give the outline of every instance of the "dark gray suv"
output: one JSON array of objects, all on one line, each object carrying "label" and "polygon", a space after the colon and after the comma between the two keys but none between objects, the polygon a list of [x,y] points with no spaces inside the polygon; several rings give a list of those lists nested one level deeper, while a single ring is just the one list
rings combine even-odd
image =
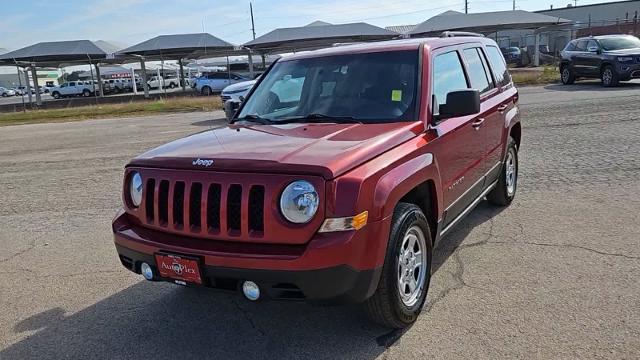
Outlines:
[{"label": "dark gray suv", "polygon": [[600,78],[604,87],[615,86],[621,81],[625,81],[635,78],[640,78],[640,39],[630,35],[606,35],[581,38],[569,42],[561,53],[562,59],[560,65],[561,80],[563,84],[571,84],[578,78]]}]

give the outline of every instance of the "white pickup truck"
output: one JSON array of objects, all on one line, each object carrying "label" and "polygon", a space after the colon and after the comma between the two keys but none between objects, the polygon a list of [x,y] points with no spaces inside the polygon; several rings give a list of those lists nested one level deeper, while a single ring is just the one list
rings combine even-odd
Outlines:
[{"label": "white pickup truck", "polygon": [[92,81],[72,81],[63,83],[59,86],[54,87],[50,89],[50,93],[53,98],[58,99],[62,97],[81,96],[88,97],[92,95],[96,92],[96,88]]},{"label": "white pickup truck", "polygon": [[179,86],[179,80],[176,78],[163,78],[162,76],[158,77],[159,76],[153,76],[147,83],[149,87],[154,89],[160,87],[161,83],[163,88],[164,88],[168,87],[173,89],[174,88]]}]

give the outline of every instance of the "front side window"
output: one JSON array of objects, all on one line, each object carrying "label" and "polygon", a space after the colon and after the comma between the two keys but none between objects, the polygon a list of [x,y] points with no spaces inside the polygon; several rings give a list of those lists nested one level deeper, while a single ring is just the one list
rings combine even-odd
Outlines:
[{"label": "front side window", "polygon": [[594,40],[589,40],[587,44],[587,50],[590,50],[594,48],[599,49],[599,47],[598,43]]},{"label": "front side window", "polygon": [[243,119],[259,117],[268,121],[278,123],[313,119],[317,121],[326,118],[328,122],[334,122],[339,118],[365,122],[390,122],[416,120],[416,97],[418,82],[418,50],[337,55],[324,57],[284,60],[276,63],[247,100],[238,118]]},{"label": "front side window", "polygon": [[579,40],[576,44],[576,51],[586,51],[587,49],[587,45],[588,41],[586,40]]},{"label": "front side window", "polygon": [[468,66],[470,82],[473,89],[477,89],[481,94],[491,89],[491,79],[488,73],[488,70],[485,66],[482,56],[479,52],[480,48],[470,48],[464,50],[463,53]]},{"label": "front side window", "polygon": [[467,82],[462,64],[458,55],[457,51],[453,51],[442,54],[436,56],[433,63],[433,94],[435,98],[434,108],[437,109],[438,105],[442,105],[446,103],[447,94],[453,91],[459,90],[463,90],[468,88]]}]

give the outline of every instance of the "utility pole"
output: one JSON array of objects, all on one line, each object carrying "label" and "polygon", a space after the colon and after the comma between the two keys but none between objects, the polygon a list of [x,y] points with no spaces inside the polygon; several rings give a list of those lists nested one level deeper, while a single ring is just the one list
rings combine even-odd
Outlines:
[{"label": "utility pole", "polygon": [[516,9],[516,0],[513,0],[513,5],[512,10],[515,11]]},{"label": "utility pole", "polygon": [[251,18],[252,28],[253,38],[255,41],[256,36],[254,20],[253,10],[251,1],[250,4],[250,10]]},{"label": "utility pole", "polygon": [[465,14],[468,14],[468,0],[465,0]]}]

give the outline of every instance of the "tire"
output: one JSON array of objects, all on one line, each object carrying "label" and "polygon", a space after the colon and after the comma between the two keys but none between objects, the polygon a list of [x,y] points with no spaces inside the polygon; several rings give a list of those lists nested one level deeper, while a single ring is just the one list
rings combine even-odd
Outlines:
[{"label": "tire", "polygon": [[171,89],[174,89],[176,87],[174,83],[172,81],[169,85],[170,90]]},{"label": "tire", "polygon": [[212,92],[211,88],[208,86],[206,86],[202,88],[201,93],[206,96],[210,96]]},{"label": "tire", "polygon": [[[431,234],[427,220],[421,209],[415,205],[407,203],[398,203],[394,211],[385,260],[380,279],[375,292],[363,305],[366,313],[372,321],[389,328],[406,328],[416,321],[425,303],[431,275],[432,247]],[[409,285],[403,285],[402,278],[407,279],[408,274],[414,282],[415,291],[411,291]],[[414,262],[418,259],[422,260],[422,265],[419,269]],[[409,251],[412,235],[415,240],[413,249]],[[420,253],[414,252],[416,249],[415,244],[419,244]]]},{"label": "tire", "polygon": [[611,65],[608,65],[604,66],[601,72],[601,76],[600,77],[602,82],[602,86],[607,87],[613,87],[618,86],[619,82],[619,78],[613,67]]},{"label": "tire", "polygon": [[515,196],[517,188],[518,172],[518,151],[515,140],[511,137],[509,137],[507,151],[502,167],[496,187],[486,196],[489,202],[497,206],[506,206],[510,205]]},{"label": "tire", "polygon": [[6,93],[2,93],[2,97],[7,97],[8,95]]},{"label": "tire", "polygon": [[575,79],[575,75],[568,64],[566,64],[562,66],[560,70],[561,80],[564,85],[569,85],[574,83],[576,78]]},{"label": "tire", "polygon": [[89,90],[85,89],[82,94],[84,97],[88,97],[91,96],[91,92]]},{"label": "tire", "polygon": [[52,95],[53,98],[56,99],[60,99],[60,97],[61,97],[59,92],[53,92]]}]

